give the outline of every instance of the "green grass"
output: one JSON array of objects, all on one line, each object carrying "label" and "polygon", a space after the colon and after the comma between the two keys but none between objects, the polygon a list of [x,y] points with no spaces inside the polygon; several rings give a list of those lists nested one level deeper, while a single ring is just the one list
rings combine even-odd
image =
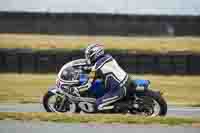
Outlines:
[{"label": "green grass", "polygon": [[51,74],[53,75],[44,74],[46,75],[38,74],[0,74],[0,86],[1,84],[0,91],[0,102],[13,103],[27,103],[31,102],[32,103],[36,102],[40,102],[40,100],[43,95],[48,89],[48,87],[55,84],[56,75]]},{"label": "green grass", "polygon": [[156,118],[137,116],[123,115],[117,114],[113,115],[107,114],[108,115],[102,114],[94,114],[96,115],[88,114],[81,115],[79,114],[74,114],[48,113],[42,112],[30,113],[26,113],[18,112],[16,113],[0,112],[0,120],[8,119],[17,120],[33,120],[48,121],[55,122],[74,123],[112,123],[131,124],[155,124],[174,125],[198,125],[198,127],[200,123],[200,119],[196,118],[188,118],[162,117],[154,117]]},{"label": "green grass", "polygon": [[[41,99],[44,94],[48,89],[48,87],[54,85],[55,83],[56,75],[54,74],[2,74],[1,72],[0,77],[0,102],[3,103],[27,103],[31,102],[32,103],[36,103],[40,102]],[[132,75],[134,79],[140,78],[145,79],[149,79],[151,82],[151,88],[153,88],[153,90],[160,90],[164,92],[164,96],[168,103],[179,105],[183,105],[198,106],[200,105],[200,76],[173,76],[151,75]]]},{"label": "green grass", "polygon": [[57,48],[62,49],[78,49],[86,47],[88,43],[92,43],[97,42],[103,43],[107,49],[124,49],[140,51],[164,52],[173,51],[185,51],[200,52],[200,37],[130,37],[108,36],[63,36],[47,35],[25,34],[0,34],[0,48],[22,48],[43,49],[53,49]]}]

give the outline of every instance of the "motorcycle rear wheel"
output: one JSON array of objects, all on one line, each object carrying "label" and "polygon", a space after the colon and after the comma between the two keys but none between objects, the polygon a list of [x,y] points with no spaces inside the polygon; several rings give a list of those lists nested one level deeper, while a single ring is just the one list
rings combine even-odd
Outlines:
[{"label": "motorcycle rear wheel", "polygon": [[[153,117],[158,116],[165,116],[167,113],[167,104],[163,97],[162,96],[159,92],[155,92],[150,90],[146,90],[148,91],[141,92],[137,97],[142,100],[142,102],[140,105],[139,103],[140,109],[145,112],[141,112],[145,114],[144,115]],[[156,106],[160,109],[157,110],[157,113],[154,107],[155,106]]]}]

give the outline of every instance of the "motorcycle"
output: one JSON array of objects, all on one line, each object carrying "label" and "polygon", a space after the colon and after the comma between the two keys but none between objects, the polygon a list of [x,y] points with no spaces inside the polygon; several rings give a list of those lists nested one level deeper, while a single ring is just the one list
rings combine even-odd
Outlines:
[{"label": "motorcycle", "polygon": [[104,87],[104,81],[98,78],[93,82],[91,87],[87,91],[83,92],[77,92],[76,87],[84,84],[88,81],[89,77],[90,67],[85,59],[79,59],[70,62],[64,65],[59,72],[58,75],[64,75],[62,78],[66,81],[62,83],[62,79],[57,81],[56,85],[54,87],[50,87],[49,89],[43,97],[43,106],[47,112],[60,112],[64,113],[68,112],[75,113],[82,113],[80,112],[89,113],[127,113],[135,115],[141,115],[154,117],[155,116],[165,116],[167,112],[167,104],[165,100],[160,92],[154,91],[149,88],[150,82],[149,80],[136,79],[132,79],[131,82],[133,83],[134,87],[131,85],[127,89],[127,96],[113,104],[114,108],[100,112],[96,111],[94,107],[95,107],[95,103],[97,98],[101,97],[108,91]]}]

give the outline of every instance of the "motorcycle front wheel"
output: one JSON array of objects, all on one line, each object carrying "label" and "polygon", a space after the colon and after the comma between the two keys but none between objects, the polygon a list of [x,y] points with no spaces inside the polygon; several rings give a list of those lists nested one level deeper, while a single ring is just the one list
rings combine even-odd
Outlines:
[{"label": "motorcycle front wheel", "polygon": [[77,113],[78,111],[76,103],[74,103],[68,100],[63,96],[61,96],[51,92],[52,91],[48,91],[43,97],[43,101],[42,101],[44,109],[48,112],[58,112],[67,113],[65,112]]}]

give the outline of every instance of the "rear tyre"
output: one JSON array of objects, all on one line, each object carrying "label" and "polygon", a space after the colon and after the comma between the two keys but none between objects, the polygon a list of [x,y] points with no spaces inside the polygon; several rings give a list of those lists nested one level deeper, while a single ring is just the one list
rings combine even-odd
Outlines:
[{"label": "rear tyre", "polygon": [[[146,91],[145,91],[138,96],[138,97],[143,100],[143,108],[145,112],[145,107],[147,112],[148,110],[149,108],[149,110],[152,109],[152,112],[149,113],[148,111],[147,114],[147,116],[153,116],[151,117],[158,116],[165,116],[167,113],[167,104],[163,97],[162,96],[159,92],[155,92],[150,90]],[[156,113],[155,110],[154,106],[156,106],[156,105],[160,108],[159,109]]]}]

